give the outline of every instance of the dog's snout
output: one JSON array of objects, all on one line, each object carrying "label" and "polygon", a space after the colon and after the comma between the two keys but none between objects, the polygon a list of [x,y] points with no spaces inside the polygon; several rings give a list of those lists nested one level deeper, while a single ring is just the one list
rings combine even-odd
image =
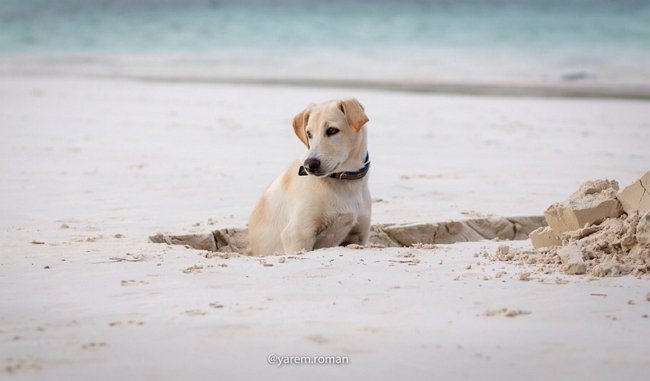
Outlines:
[{"label": "dog's snout", "polygon": [[318,170],[320,168],[321,164],[320,160],[319,160],[315,158],[307,158],[304,163],[304,167],[308,170],[313,172],[314,171]]}]

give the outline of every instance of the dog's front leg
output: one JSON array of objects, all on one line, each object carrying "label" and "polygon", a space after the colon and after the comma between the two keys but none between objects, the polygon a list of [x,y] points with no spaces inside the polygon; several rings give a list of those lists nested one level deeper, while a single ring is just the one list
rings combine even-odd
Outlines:
[{"label": "dog's front leg", "polygon": [[284,251],[285,254],[293,254],[302,251],[302,250],[309,251],[313,250],[314,244],[316,240],[315,231],[313,227],[309,226],[294,224],[290,223],[281,233],[281,238]]},{"label": "dog's front leg", "polygon": [[327,226],[322,229],[316,236],[316,241],[314,245],[314,249],[337,246],[344,242],[344,240],[350,232],[353,225],[356,224],[357,220],[356,216],[350,213],[344,213],[332,218],[327,221]]}]

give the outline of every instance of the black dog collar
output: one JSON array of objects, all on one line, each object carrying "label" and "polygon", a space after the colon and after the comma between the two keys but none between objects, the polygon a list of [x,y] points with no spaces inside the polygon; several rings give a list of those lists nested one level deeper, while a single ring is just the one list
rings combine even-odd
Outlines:
[{"label": "black dog collar", "polygon": [[[328,176],[331,178],[342,180],[357,180],[365,177],[368,172],[370,167],[370,163],[369,154],[367,153],[365,158],[363,167],[357,171],[349,172],[340,172],[334,173]],[[306,176],[310,174],[305,170],[304,166],[300,166],[298,174],[300,176]]]}]

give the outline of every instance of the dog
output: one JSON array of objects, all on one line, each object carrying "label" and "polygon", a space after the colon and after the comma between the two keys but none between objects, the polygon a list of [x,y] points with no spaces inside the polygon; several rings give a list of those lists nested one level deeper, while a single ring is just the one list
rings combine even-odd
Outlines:
[{"label": "dog", "polygon": [[249,219],[249,253],[256,256],[286,254],[350,244],[366,245],[369,236],[371,213],[371,198],[368,186],[369,157],[367,149],[367,117],[363,107],[355,98],[309,105],[293,118],[293,128],[296,135],[307,148],[306,152],[286,169],[284,173],[273,181],[258,201]]}]

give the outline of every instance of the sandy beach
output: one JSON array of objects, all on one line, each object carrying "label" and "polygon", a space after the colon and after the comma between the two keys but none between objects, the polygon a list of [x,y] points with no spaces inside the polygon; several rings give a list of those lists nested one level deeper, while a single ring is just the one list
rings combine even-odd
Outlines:
[{"label": "sandy beach", "polygon": [[[4,76],[0,78],[0,129],[3,137],[0,161],[0,369],[3,379],[272,379],[529,379],[645,379],[650,369],[650,318],[650,279],[646,276],[595,278],[588,275],[544,274],[514,264],[486,260],[504,242],[482,241],[422,248],[331,248],[298,255],[261,258],[217,255],[180,246],[149,243],[152,233],[202,233],[221,228],[244,227],[255,200],[274,177],[304,149],[291,130],[291,117],[308,103],[350,96],[358,97],[369,115],[373,223],[415,223],[465,219],[473,217],[542,215],[548,204],[567,198],[584,181],[600,178],[615,179],[624,187],[650,169],[650,115],[647,101],[625,100],[420,94],[356,89],[167,82],[72,77]],[[270,356],[349,356],[347,365],[269,365]],[[530,248],[530,240],[507,242],[510,247]]]}]

